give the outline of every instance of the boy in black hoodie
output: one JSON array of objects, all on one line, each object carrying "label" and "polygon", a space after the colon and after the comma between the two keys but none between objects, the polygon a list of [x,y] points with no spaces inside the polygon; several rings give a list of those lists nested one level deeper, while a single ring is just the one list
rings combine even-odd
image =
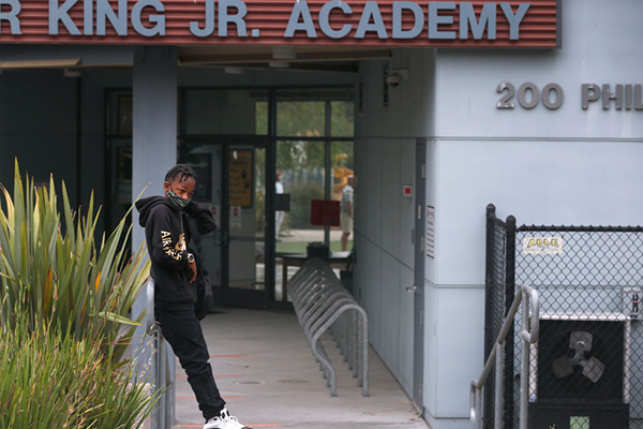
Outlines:
[{"label": "boy in black hoodie", "polygon": [[188,380],[194,392],[201,411],[206,421],[204,429],[249,429],[238,422],[237,418],[229,415],[215,382],[209,362],[209,354],[198,319],[195,314],[196,288],[194,281],[198,275],[194,255],[188,252],[187,247],[190,237],[185,216],[196,217],[199,231],[202,235],[212,231],[216,228],[212,215],[206,207],[191,201],[196,185],[197,176],[192,168],[184,164],[178,164],[166,173],[164,185],[165,195],[145,198],[137,201],[136,206],[140,214],[139,222],[146,232],[146,241],[151,262],[151,273],[155,283],[155,317],[165,338],[171,346],[188,376]]}]

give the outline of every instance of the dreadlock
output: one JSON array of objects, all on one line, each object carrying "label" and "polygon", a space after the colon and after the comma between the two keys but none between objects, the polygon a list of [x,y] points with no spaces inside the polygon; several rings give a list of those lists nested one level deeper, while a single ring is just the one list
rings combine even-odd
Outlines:
[{"label": "dreadlock", "polygon": [[165,177],[165,181],[171,182],[177,180],[181,182],[190,178],[194,179],[197,183],[197,175],[195,171],[189,165],[185,164],[177,164],[168,171]]}]

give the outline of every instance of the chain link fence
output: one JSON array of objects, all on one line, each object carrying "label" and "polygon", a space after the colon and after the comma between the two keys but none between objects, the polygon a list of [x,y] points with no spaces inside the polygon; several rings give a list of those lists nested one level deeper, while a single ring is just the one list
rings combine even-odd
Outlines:
[{"label": "chain link fence", "polygon": [[[515,285],[526,284],[536,289],[540,297],[540,340],[530,349],[529,428],[560,429],[643,428],[643,319],[639,302],[643,285],[643,227],[613,227],[517,226],[515,218],[510,216],[505,223],[495,218],[495,208],[489,206],[487,214],[487,273],[486,354],[490,351],[515,292]],[[518,428],[520,392],[520,362],[523,352],[520,346],[520,313],[514,323],[513,341],[506,343],[504,429]],[[491,385],[485,393],[485,428],[493,428],[493,391],[495,386]]]}]

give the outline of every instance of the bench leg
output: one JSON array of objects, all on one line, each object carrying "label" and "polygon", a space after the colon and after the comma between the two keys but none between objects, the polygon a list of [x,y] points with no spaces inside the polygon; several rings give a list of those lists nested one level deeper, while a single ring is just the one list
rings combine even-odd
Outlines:
[{"label": "bench leg", "polygon": [[282,265],[282,302],[286,302],[287,300],[287,291],[286,289],[287,281],[288,265],[283,260]]}]

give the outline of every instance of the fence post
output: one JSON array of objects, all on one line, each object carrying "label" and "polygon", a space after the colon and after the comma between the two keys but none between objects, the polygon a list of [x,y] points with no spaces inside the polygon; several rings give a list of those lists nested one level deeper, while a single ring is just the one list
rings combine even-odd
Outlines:
[{"label": "fence post", "polygon": [[[515,259],[516,237],[516,218],[510,214],[506,221],[506,274],[505,305],[505,316],[508,314],[515,297]],[[505,414],[504,429],[514,429],[514,326],[513,324],[506,339],[505,348],[506,355],[505,364]]]},{"label": "fence post", "polygon": [[[492,325],[493,317],[497,309],[493,308],[494,301],[493,298],[493,271],[495,263],[494,257],[495,239],[495,229],[496,209],[493,204],[489,204],[486,208],[486,257],[485,280],[485,317],[484,358],[485,363],[489,357],[494,346],[495,339],[492,334]],[[483,424],[485,428],[491,429],[490,421],[493,411],[493,403],[492,390],[488,388],[484,392],[484,403]]]}]

